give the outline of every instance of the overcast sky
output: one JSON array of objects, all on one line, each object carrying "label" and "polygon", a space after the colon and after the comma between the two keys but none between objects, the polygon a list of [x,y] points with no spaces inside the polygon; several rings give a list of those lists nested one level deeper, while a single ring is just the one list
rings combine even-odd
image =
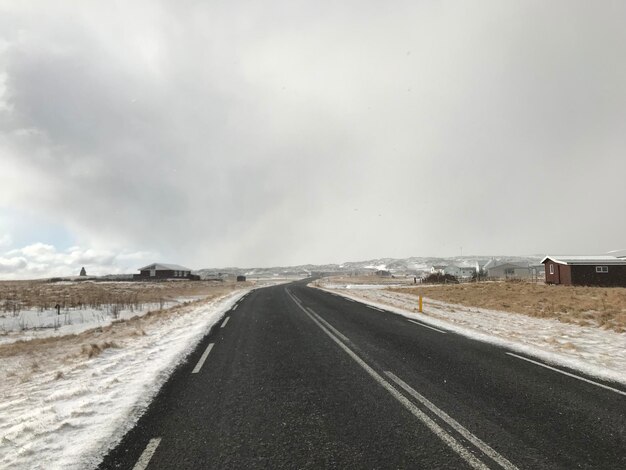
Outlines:
[{"label": "overcast sky", "polygon": [[0,278],[72,274],[85,264],[89,273],[128,272],[155,260],[192,267],[259,266],[337,262],[383,257],[540,254],[599,254],[626,247],[626,2],[620,1],[318,1],[48,1],[0,0]]}]

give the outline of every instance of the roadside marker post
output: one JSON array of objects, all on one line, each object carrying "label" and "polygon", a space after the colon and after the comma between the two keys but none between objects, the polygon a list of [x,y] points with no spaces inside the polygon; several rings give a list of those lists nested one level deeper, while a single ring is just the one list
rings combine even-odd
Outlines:
[{"label": "roadside marker post", "polygon": [[420,314],[421,313],[423,312],[423,298],[420,294],[419,299],[419,306],[418,310]]}]

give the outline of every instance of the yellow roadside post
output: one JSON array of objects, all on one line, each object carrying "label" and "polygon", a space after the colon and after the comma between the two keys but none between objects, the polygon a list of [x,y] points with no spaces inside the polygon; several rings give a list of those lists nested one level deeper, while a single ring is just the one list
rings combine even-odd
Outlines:
[{"label": "yellow roadside post", "polygon": [[421,295],[419,297],[419,306],[418,310],[421,314],[422,313],[423,303],[423,299]]}]

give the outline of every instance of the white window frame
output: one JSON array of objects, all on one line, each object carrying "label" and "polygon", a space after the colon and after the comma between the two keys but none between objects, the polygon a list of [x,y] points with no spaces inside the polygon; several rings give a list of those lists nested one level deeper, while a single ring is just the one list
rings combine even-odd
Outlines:
[{"label": "white window frame", "polygon": [[608,266],[596,266],[596,273],[608,273]]}]

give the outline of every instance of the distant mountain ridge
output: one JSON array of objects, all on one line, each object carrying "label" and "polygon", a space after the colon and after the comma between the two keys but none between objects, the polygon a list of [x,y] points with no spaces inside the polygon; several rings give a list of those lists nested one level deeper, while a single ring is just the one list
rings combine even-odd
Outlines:
[{"label": "distant mountain ridge", "polygon": [[482,266],[492,259],[496,260],[499,264],[504,262],[538,264],[542,257],[538,255],[530,256],[469,256],[447,257],[422,257],[396,258],[381,258],[362,261],[352,261],[339,264],[309,264],[294,266],[281,266],[265,268],[239,268],[235,267],[213,268],[208,268],[192,271],[205,279],[223,276],[233,276],[242,274],[251,277],[306,276],[316,273],[341,274],[363,274],[372,273],[378,270],[385,270],[397,275],[415,275],[429,270],[432,265],[454,265],[462,267],[466,266],[471,267],[478,265]]}]

